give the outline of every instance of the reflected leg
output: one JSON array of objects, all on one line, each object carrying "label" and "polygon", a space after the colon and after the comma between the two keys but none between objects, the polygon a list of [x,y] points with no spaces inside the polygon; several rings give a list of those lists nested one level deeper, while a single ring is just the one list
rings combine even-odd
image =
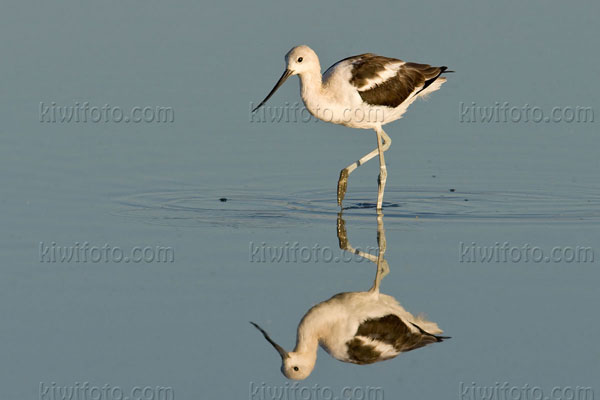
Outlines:
[{"label": "reflected leg", "polygon": [[379,289],[381,281],[389,272],[389,266],[384,257],[387,245],[383,223],[383,214],[378,212],[377,221],[378,227],[377,231],[378,253],[379,254],[375,255],[353,248],[350,244],[347,237],[347,233],[344,220],[341,212],[338,213],[337,226],[337,232],[340,249],[355,254],[376,264],[377,268],[376,277],[373,286],[368,290],[373,293],[379,293]]}]

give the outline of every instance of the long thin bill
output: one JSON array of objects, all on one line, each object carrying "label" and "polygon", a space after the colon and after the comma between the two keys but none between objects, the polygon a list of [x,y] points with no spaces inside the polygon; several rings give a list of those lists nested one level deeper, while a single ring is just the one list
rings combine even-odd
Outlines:
[{"label": "long thin bill", "polygon": [[287,69],[286,69],[274,87],[262,102],[256,107],[251,111],[254,112],[258,109],[265,103],[268,101],[268,100],[285,81],[291,76],[292,72],[291,70]]},{"label": "long thin bill", "polygon": [[282,358],[283,359],[288,357],[288,355],[286,351],[279,345],[273,341],[270,337],[260,326],[253,322],[249,322],[254,326],[262,333],[265,338],[278,352]]}]

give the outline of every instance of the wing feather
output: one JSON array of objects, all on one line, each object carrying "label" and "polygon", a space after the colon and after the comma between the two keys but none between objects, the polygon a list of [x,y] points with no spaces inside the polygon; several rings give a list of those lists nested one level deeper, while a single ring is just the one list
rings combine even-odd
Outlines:
[{"label": "wing feather", "polygon": [[436,80],[447,67],[436,67],[426,64],[406,63],[399,60],[376,56],[365,58],[354,64],[353,74],[351,82],[357,89],[363,101],[371,105],[395,108],[411,97],[417,94]]},{"label": "wing feather", "polygon": [[404,352],[413,350],[441,340],[434,335],[427,333],[415,325],[416,331],[412,330],[404,321],[394,314],[390,314],[383,317],[374,319],[368,319],[361,324],[356,332],[356,336],[362,336],[391,345],[397,352]]},{"label": "wing feather", "polygon": [[355,87],[363,101],[373,106],[384,106],[395,108],[407,100],[416,96],[434,82],[448,68],[444,66],[440,67],[404,61],[397,59],[380,56],[372,53],[365,53],[340,60],[325,71],[324,77],[334,74],[337,68],[350,70],[349,83]]}]

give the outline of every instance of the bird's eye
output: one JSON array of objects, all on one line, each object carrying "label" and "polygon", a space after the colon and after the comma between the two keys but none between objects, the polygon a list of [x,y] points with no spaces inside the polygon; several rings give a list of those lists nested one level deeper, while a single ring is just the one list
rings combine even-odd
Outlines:
[{"label": "bird's eye", "polygon": [[297,60],[298,63],[299,61],[299,63],[303,61],[303,57],[299,57]]},{"label": "bird's eye", "polygon": [[297,371],[300,369],[296,366],[292,368],[295,370],[293,371]]}]

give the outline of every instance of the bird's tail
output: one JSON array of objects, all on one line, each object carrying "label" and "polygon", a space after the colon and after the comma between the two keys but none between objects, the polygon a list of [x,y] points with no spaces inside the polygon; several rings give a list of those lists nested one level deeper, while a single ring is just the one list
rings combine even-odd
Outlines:
[{"label": "bird's tail", "polygon": [[442,74],[450,72],[455,72],[453,71],[449,71],[446,66],[441,66],[443,67],[439,67],[439,73],[435,76],[425,82],[422,88],[413,95],[413,99],[420,95],[421,98],[426,99],[429,94],[440,89],[441,85],[446,82],[446,78],[441,76]]},{"label": "bird's tail", "polygon": [[[452,338],[448,336],[441,336],[430,333],[425,330],[418,325],[414,323],[410,323],[419,330],[421,334],[426,335],[432,337],[436,339],[436,342],[442,342],[447,339],[448,339]],[[438,330],[441,334],[441,329],[440,331],[438,327]]]},{"label": "bird's tail", "polygon": [[439,328],[439,326],[435,322],[428,320],[426,316],[422,313],[421,313],[415,317],[413,322],[427,332],[433,334],[439,334],[443,333],[443,330]]},{"label": "bird's tail", "polygon": [[442,336],[432,335],[436,338],[437,342],[442,342],[447,339],[451,339],[451,337],[449,336]]}]

